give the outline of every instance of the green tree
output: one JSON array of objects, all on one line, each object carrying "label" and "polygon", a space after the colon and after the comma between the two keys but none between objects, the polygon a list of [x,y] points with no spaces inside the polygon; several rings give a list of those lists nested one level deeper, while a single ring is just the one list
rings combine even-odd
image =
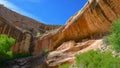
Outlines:
[{"label": "green tree", "polygon": [[108,43],[111,45],[114,50],[119,51],[120,51],[120,18],[118,19],[117,20],[113,22],[111,29],[111,34],[107,36],[109,37],[106,39],[108,39]]},{"label": "green tree", "polygon": [[7,58],[12,57],[12,52],[10,50],[11,45],[13,44],[15,40],[13,38],[9,38],[7,35],[1,34],[0,37],[0,58]]},{"label": "green tree", "polygon": [[11,47],[15,40],[12,38],[10,36],[10,39],[7,35],[1,34],[0,37],[0,68],[4,68],[4,66],[5,66],[7,61],[10,60],[21,58],[29,56],[31,56],[31,54],[27,53],[15,54],[11,51],[10,50]]}]

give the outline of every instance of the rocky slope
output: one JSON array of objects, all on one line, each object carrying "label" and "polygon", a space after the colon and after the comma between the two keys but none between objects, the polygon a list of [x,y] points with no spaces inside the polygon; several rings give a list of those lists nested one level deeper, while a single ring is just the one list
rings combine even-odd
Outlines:
[{"label": "rocky slope", "polygon": [[67,64],[65,63],[70,64],[74,64],[75,55],[78,54],[88,51],[94,49],[95,50],[99,48],[100,50],[102,45],[103,47],[103,44],[102,39],[98,39],[94,40],[96,39],[92,39],[87,41],[82,42],[78,42],[76,43],[75,41],[71,41],[65,42],[59,47],[54,51],[53,51],[48,54],[47,61],[49,67],[56,67],[62,64]]}]

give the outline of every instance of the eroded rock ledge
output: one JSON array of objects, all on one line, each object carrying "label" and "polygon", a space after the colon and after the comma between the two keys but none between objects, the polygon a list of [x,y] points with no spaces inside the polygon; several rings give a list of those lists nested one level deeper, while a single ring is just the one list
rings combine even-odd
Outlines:
[{"label": "eroded rock ledge", "polygon": [[88,0],[88,1],[82,10],[79,11],[74,15],[66,22],[65,26],[61,27],[59,30],[55,31],[43,36],[36,40],[35,44],[34,53],[35,54],[39,53],[40,52],[45,49],[52,50],[61,45],[63,42],[71,40],[77,41],[76,42],[81,40],[85,38],[93,38],[102,37],[102,35],[103,35],[109,32],[109,31],[112,21],[114,21],[120,13],[120,0]]}]

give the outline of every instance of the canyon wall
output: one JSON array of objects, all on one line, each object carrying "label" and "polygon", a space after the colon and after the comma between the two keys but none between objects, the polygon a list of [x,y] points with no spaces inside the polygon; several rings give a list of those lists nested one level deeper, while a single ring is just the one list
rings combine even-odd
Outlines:
[{"label": "canyon wall", "polygon": [[7,8],[2,5],[0,5],[0,17],[1,17],[10,23],[11,23],[20,28],[23,30],[31,31],[33,35],[34,33],[34,36],[37,32],[46,33],[44,32],[58,27],[60,26],[58,25],[50,25],[44,24],[33,19],[19,14]]},{"label": "canyon wall", "polygon": [[71,40],[73,40],[77,42],[78,41],[80,41],[85,38],[96,38],[100,37],[105,34],[109,32],[112,21],[113,21],[119,16],[120,12],[120,0],[88,0],[88,1],[85,6],[84,6],[82,10],[79,11],[74,15],[66,22],[65,26],[63,26],[59,29],[55,31],[45,35],[36,40],[35,44],[34,53],[35,54],[37,54],[42,51],[46,49],[49,50],[53,50],[59,46],[64,42]]},{"label": "canyon wall", "polygon": [[25,16],[19,14],[11,10],[10,10],[2,5],[0,5],[0,34],[5,34],[9,36],[9,37],[13,37],[15,40],[15,42],[11,48],[12,51],[16,53],[21,53],[25,52],[23,53],[28,53],[33,51],[33,47],[34,43],[33,41],[36,37],[38,32],[41,34],[42,34],[50,30],[52,30],[59,27],[59,25],[50,25],[44,24],[40,22],[38,22],[32,19]]},{"label": "canyon wall", "polygon": [[22,29],[18,28],[17,26],[13,25],[7,21],[0,17],[0,34],[5,34],[9,36],[10,37],[14,38],[15,40],[15,41],[12,47],[11,48],[12,51],[16,53],[24,53],[22,52],[27,53],[29,52],[29,48],[32,42],[31,43],[32,37],[33,36],[29,33],[23,32]]}]

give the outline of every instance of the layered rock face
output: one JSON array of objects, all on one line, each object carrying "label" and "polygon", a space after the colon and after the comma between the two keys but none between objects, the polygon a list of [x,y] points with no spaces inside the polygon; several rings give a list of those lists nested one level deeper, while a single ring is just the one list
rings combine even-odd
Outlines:
[{"label": "layered rock face", "polygon": [[[54,51],[53,51],[48,54],[47,61],[49,67],[55,67],[57,68],[58,65],[67,63],[68,64],[74,64],[75,55],[88,51],[92,49],[96,50],[97,49],[101,49],[99,50],[103,51],[110,48],[103,44],[103,38],[102,40],[104,34],[109,33],[109,32],[111,25],[112,21],[113,21],[119,16],[120,12],[120,0],[113,0],[115,1],[109,0],[88,0],[87,4],[86,5],[82,10],[78,12],[68,20],[65,26],[58,31],[62,31],[58,33],[60,37],[56,37],[58,36],[54,37],[58,39],[54,40],[55,43],[50,46],[52,47],[52,45],[55,45],[55,49],[54,47],[50,49],[54,49]],[[76,68],[74,65],[70,67],[72,68]],[[57,31],[55,34],[58,35]],[[62,42],[62,44],[60,43]],[[62,41],[61,40],[62,38]]]},{"label": "layered rock face", "polygon": [[59,27],[56,25],[47,25],[40,22],[34,20],[25,16],[19,14],[11,10],[10,10],[2,5],[0,5],[0,17],[4,18],[5,20],[12,24],[13,24],[18,27],[22,29],[23,30],[31,31],[33,33],[31,34],[36,34],[38,32],[44,33],[45,31],[53,29]]},{"label": "layered rock face", "polygon": [[21,32],[23,31],[19,28],[18,28],[15,26],[11,24],[7,21],[4,19],[0,17],[0,34],[5,34],[9,36],[9,37],[13,37],[15,40],[15,41],[12,47],[11,48],[12,51],[18,53],[19,53],[26,52],[24,53],[29,52],[29,48],[31,44],[32,35],[29,33]]},{"label": "layered rock face", "polygon": [[88,0],[88,1],[82,10],[79,11],[74,15],[67,21],[65,26],[62,27],[56,31],[53,32],[43,36],[44,37],[40,37],[37,41],[36,39],[35,49],[34,47],[34,53],[36,54],[40,52],[40,51],[45,49],[52,50],[59,46],[64,42],[66,41],[73,40],[77,42],[78,41],[80,41],[85,38],[98,38],[105,34],[109,32],[110,27],[113,20],[115,20],[120,13],[120,0]]},{"label": "layered rock face", "polygon": [[35,39],[38,32],[41,34],[46,33],[44,32],[48,31],[52,29],[54,29],[60,26],[55,25],[46,25],[42,23],[36,21],[32,19],[25,16],[19,14],[15,12],[8,9],[2,5],[0,5],[0,34],[6,34],[10,37],[13,37],[15,40],[15,42],[11,48],[12,51],[16,53],[21,53],[25,52],[25,53],[27,52],[28,53],[33,51],[34,42],[34,38]]},{"label": "layered rock face", "polygon": [[[90,40],[89,40],[81,42],[77,42],[77,43],[74,41],[73,40],[65,42],[61,45],[59,46],[61,47],[59,47],[55,50],[49,53],[47,58],[47,62],[49,67],[54,67],[52,68],[56,67],[57,68],[57,66],[64,64],[74,64],[74,60],[76,55],[82,53],[86,52],[90,50],[102,49],[101,48],[101,47],[103,44],[102,39],[96,39],[98,40],[92,39]],[[75,67],[70,67],[73,68],[77,68]]]}]

